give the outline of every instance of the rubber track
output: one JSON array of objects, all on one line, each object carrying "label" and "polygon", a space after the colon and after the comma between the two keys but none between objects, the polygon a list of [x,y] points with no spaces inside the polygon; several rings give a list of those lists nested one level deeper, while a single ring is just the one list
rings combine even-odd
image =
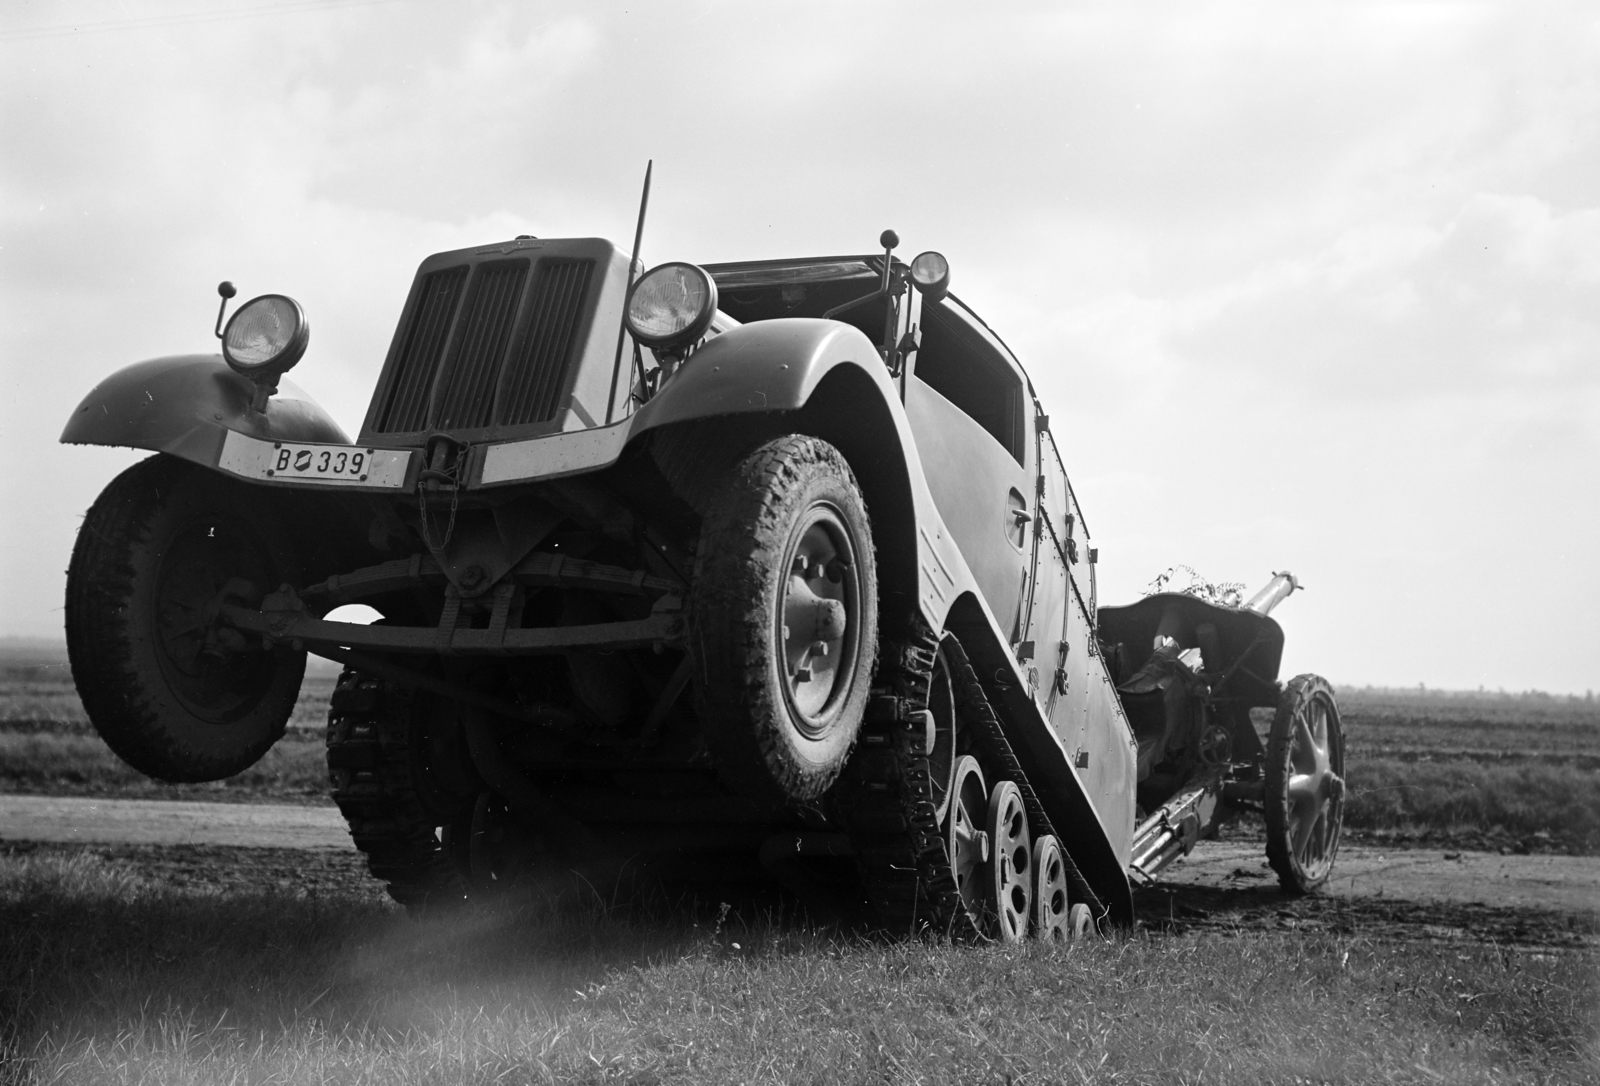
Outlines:
[{"label": "rubber track", "polygon": [[355,845],[366,855],[371,874],[387,883],[390,896],[413,911],[459,903],[466,899],[467,885],[439,842],[434,819],[417,792],[417,762],[411,749],[411,695],[401,687],[383,683],[347,668],[340,677],[332,697],[327,739],[327,760],[334,799],[347,822]]},{"label": "rubber track", "polygon": [[[854,757],[841,784],[845,820],[867,897],[879,926],[894,934],[934,933],[965,943],[987,938],[961,901],[931,794],[923,719],[939,641],[920,624],[909,644],[882,643],[877,682]],[[968,659],[953,637],[944,642],[963,724],[976,743],[981,762],[996,780],[1012,779],[1022,793],[1034,836],[1055,832],[1018,762]],[[1071,900],[1087,904],[1098,919],[1106,910],[1062,847]]]}]

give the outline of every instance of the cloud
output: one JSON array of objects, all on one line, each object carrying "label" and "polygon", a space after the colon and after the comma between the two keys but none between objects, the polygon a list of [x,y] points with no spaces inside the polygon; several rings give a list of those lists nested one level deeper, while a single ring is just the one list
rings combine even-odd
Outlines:
[{"label": "cloud", "polygon": [[[217,279],[300,297],[313,321],[312,349],[295,377],[355,429],[416,266],[426,254],[514,234],[630,236],[644,160],[657,160],[646,258],[726,259],[868,249],[884,226],[952,258],[955,286],[1018,351],[1046,403],[1104,554],[1102,597],[1126,597],[1175,560],[1222,579],[1255,580],[1287,564],[1315,587],[1296,607],[1290,658],[1340,679],[1570,688],[1592,685],[1587,617],[1600,605],[1600,574],[1571,562],[1575,541],[1600,535],[1600,513],[1575,496],[1600,492],[1600,197],[1600,18],[1580,5],[1509,9],[1474,4],[1176,5],[543,4],[409,3],[0,43],[0,434],[11,466],[2,497],[31,515],[3,527],[5,633],[52,630],[76,518],[125,454],[54,446],[61,421],[95,380],[134,358],[209,348]],[[89,19],[83,7],[7,11],[8,27]],[[1494,638],[1438,637],[1485,622]]]}]

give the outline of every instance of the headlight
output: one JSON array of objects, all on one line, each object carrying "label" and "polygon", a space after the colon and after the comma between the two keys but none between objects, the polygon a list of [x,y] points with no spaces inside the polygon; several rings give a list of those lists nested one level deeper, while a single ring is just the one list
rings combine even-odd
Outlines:
[{"label": "headlight", "polygon": [[280,295],[265,295],[253,299],[238,309],[226,325],[222,337],[223,355],[229,366],[242,375],[255,380],[272,379],[293,367],[303,355],[308,344],[309,328],[302,307],[293,299]]},{"label": "headlight", "polygon": [[934,251],[926,251],[914,258],[911,264],[911,276],[914,286],[931,302],[938,302],[947,295],[950,278],[950,270],[948,262],[942,254]]},{"label": "headlight", "polygon": [[654,348],[673,348],[688,345],[703,336],[717,311],[718,295],[715,283],[705,271],[689,263],[673,262],[653,268],[637,281],[628,300],[627,323],[630,332],[639,343]]}]

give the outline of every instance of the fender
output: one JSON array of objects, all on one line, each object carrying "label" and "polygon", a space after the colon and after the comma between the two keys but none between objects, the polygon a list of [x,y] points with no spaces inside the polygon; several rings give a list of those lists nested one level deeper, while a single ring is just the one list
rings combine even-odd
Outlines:
[{"label": "fender", "polygon": [[882,374],[885,391],[893,394],[876,348],[860,330],[840,322],[816,318],[783,318],[739,326],[714,337],[692,355],[654,398],[635,415],[634,436],[654,426],[712,416],[803,408],[818,384],[837,365],[850,364]]},{"label": "fender", "polygon": [[283,381],[263,413],[249,407],[255,386],[229,368],[220,355],[182,355],[152,359],[126,366],[95,386],[72,414],[60,438],[61,443],[134,447],[164,452],[215,470],[225,437],[230,430],[260,439],[349,444],[349,438],[319,404],[291,382]]}]

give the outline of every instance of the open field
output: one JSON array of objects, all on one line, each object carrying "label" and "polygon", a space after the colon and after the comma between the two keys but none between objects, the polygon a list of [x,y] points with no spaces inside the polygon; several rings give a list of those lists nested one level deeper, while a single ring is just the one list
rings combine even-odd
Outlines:
[{"label": "open field", "polygon": [[1593,700],[1531,693],[1517,694],[1345,688],[1337,690],[1347,742],[1347,776],[1350,792],[1346,824],[1357,838],[1536,851],[1600,854],[1600,705]]},{"label": "open field", "polygon": [[0,645],[0,792],[40,794],[289,802],[329,805],[323,732],[337,672],[320,660],[310,665],[285,737],[255,766],[231,780],[199,785],[169,785],[146,778],[113,755],[92,729],[74,688],[63,650]]},{"label": "open field", "polygon": [[[64,648],[28,641],[0,639],[0,729],[15,733],[94,734],[77,695]],[[289,724],[289,729],[320,729],[326,722],[328,703],[339,671],[336,666],[314,657],[309,660],[300,698]]]},{"label": "open field", "polygon": [[95,850],[41,847],[0,854],[0,1079],[12,1083],[1050,1082],[1587,1082],[1600,1072],[1595,1039],[1600,993],[1593,951],[1529,950],[1479,941],[1373,937],[1362,907],[1318,914],[1313,903],[1295,903],[1266,925],[1186,928],[1184,917],[1213,911],[1157,895],[1140,899],[1145,924],[1134,935],[1066,950],[1041,946],[957,948],[918,942],[888,944],[813,928],[749,906],[725,916],[678,901],[602,906],[591,900],[525,900],[447,917],[411,920],[380,898],[350,853],[257,851],[257,863],[241,864],[226,850]]},{"label": "open field", "polygon": [[1359,687],[1337,688],[1349,755],[1362,760],[1381,756],[1398,760],[1459,759],[1492,762],[1559,762],[1591,770],[1600,768],[1600,704],[1591,698],[1561,697],[1535,692],[1518,694]]},{"label": "open field", "polygon": [[[1346,824],[1356,839],[1516,851],[1600,854],[1600,706],[1592,700],[1536,694],[1464,693],[1343,687],[1338,692],[1347,735],[1349,796]],[[336,673],[327,664],[314,660],[286,736],[257,766],[235,778],[214,784],[173,786],[151,781],[122,764],[96,737],[78,701],[61,649],[0,647],[0,792],[286,802],[327,804],[322,729]]]}]

